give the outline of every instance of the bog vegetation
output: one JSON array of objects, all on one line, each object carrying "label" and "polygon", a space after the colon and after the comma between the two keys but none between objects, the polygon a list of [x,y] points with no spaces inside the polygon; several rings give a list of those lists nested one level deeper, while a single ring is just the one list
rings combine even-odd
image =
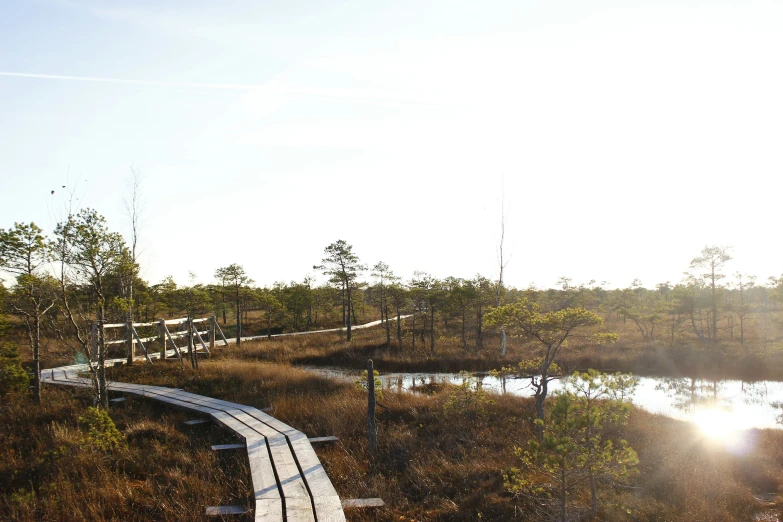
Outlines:
[{"label": "bog vegetation", "polygon": [[[382,496],[388,506],[370,515],[352,512],[350,519],[407,520],[580,520],[737,520],[777,508],[758,499],[774,500],[783,486],[783,438],[778,430],[761,430],[743,452],[731,452],[705,438],[689,424],[635,410],[628,401],[635,384],[633,377],[621,373],[775,379],[783,368],[783,276],[764,280],[730,271],[730,248],[707,246],[685,266],[684,280],[646,285],[636,279],[625,289],[561,278],[558,288],[514,288],[488,276],[438,277],[418,271],[405,282],[383,261],[368,267],[343,239],[328,245],[314,265],[328,280],[317,286],[310,277],[260,288],[238,263],[215,268],[213,283],[180,285],[170,277],[155,283],[142,280],[137,259],[135,228],[130,248],[97,211],[87,209],[68,215],[49,236],[32,222],[0,230],[0,268],[9,278],[0,288],[0,445],[11,449],[0,456],[0,518],[27,520],[79,518],[87,520],[200,519],[205,505],[246,502],[251,489],[246,463],[239,457],[220,460],[208,451],[207,441],[225,436],[213,430],[196,431],[183,427],[181,415],[138,400],[109,412],[107,382],[113,379],[164,385],[260,407],[274,405],[274,415],[311,436],[337,435],[341,443],[318,451],[341,497]],[[162,318],[215,316],[240,349],[221,353],[193,368],[162,363],[106,368],[103,361],[113,356],[131,359],[124,344],[109,345],[108,323],[149,323]],[[462,386],[428,387],[426,395],[375,389],[382,407],[378,415],[378,449],[367,465],[366,374],[356,383],[333,382],[291,367],[298,364],[364,368],[368,357],[383,371],[464,370]],[[88,395],[40,388],[39,369],[75,361],[88,362],[94,386]],[[531,399],[487,393],[469,371],[492,370],[502,376],[528,379],[535,392]],[[274,335],[337,327],[342,332],[287,338]],[[571,387],[551,397],[547,384],[570,375]],[[375,329],[357,330],[353,326],[380,319]]]}]

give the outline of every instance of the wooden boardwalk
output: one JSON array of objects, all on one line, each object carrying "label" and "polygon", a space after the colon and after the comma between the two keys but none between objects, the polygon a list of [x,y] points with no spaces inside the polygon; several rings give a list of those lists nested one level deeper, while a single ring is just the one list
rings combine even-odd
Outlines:
[{"label": "wooden boardwalk", "polygon": [[[345,521],[341,501],[311,445],[307,436],[267,414],[255,408],[199,395],[172,388],[116,382],[107,385],[110,391],[140,396],[203,414],[243,437],[246,443],[254,492],[256,521],[287,521],[291,522],[308,521],[331,522]],[[92,387],[90,379],[79,376],[87,371],[87,364],[42,370],[41,381],[51,384],[81,387]],[[107,366],[123,360],[106,361]]]}]

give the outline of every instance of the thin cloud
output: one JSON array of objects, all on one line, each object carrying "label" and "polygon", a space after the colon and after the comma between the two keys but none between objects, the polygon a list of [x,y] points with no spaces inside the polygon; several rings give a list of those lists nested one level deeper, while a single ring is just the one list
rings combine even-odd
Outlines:
[{"label": "thin cloud", "polygon": [[411,105],[432,106],[441,104],[428,100],[419,100],[398,95],[398,93],[376,90],[324,88],[255,84],[210,83],[145,80],[99,77],[16,72],[8,71],[0,71],[0,76],[56,80],[138,85],[204,89],[210,89],[234,91],[266,91],[272,93],[312,98],[322,98],[362,103],[371,102]]}]

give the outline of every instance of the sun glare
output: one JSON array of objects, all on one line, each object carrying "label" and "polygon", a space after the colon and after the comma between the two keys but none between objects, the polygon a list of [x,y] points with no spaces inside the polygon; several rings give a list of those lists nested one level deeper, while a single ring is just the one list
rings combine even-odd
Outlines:
[{"label": "sun glare", "polygon": [[692,421],[706,437],[722,445],[728,450],[734,453],[746,453],[753,444],[753,438],[749,429],[748,420],[741,411],[716,408],[697,409],[693,415]]},{"label": "sun glare", "polygon": [[693,417],[693,421],[705,435],[716,440],[724,440],[735,435],[738,429],[734,413],[716,408],[709,408],[695,411]]}]

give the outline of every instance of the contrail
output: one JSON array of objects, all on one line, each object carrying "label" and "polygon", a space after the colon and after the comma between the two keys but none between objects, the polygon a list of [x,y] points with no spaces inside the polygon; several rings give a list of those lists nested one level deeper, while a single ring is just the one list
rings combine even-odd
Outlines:
[{"label": "contrail", "polygon": [[323,88],[254,84],[210,83],[143,80],[99,77],[13,72],[9,71],[0,71],[0,76],[45,79],[105,83],[194,88],[208,88],[221,90],[242,91],[258,90],[276,93],[306,96],[324,97],[345,100],[391,102],[420,105],[440,105],[442,104],[431,100],[418,100],[405,97],[393,92],[374,90]]}]

